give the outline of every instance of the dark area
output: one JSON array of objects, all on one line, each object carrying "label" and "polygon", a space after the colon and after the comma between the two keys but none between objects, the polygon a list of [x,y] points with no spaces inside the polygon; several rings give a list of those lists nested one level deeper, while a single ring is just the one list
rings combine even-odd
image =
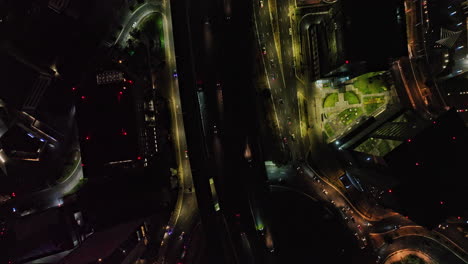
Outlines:
[{"label": "dark area", "polygon": [[344,33],[346,46],[350,48],[346,53],[350,56],[350,60],[366,61],[369,71],[383,70],[388,68],[389,58],[396,58],[407,55],[405,14],[404,12],[403,1],[397,0],[382,1],[362,0],[356,1],[344,1],[345,26]]},{"label": "dark area", "polygon": [[357,241],[345,225],[338,212],[333,209],[328,208],[320,202],[314,201],[301,194],[291,192],[281,191],[270,193],[269,207],[271,207],[272,230],[276,254],[278,255],[279,263],[305,263],[311,261],[319,263],[364,263],[369,260],[366,256],[363,251],[359,249]]}]

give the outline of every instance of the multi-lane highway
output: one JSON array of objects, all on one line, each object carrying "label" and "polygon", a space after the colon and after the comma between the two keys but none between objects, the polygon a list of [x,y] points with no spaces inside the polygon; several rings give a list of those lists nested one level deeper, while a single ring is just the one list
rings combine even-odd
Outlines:
[{"label": "multi-lane highway", "polygon": [[145,3],[131,14],[125,18],[125,24],[116,41],[115,44],[124,45],[129,36],[131,30],[138,27],[140,22],[149,15],[155,12],[161,13],[163,18],[163,28],[165,44],[165,52],[166,66],[161,76],[156,82],[152,84],[152,88],[161,87],[158,92],[168,99],[171,116],[171,131],[178,168],[177,173],[179,181],[179,189],[178,196],[175,208],[167,225],[159,252],[158,263],[174,263],[181,255],[184,250],[184,245],[198,221],[198,208],[193,186],[192,176],[190,162],[187,157],[188,153],[183,117],[183,111],[179,92],[178,79],[174,72],[177,72],[176,63],[173,34],[171,8],[169,1],[154,1]]},{"label": "multi-lane highway", "polygon": [[274,118],[279,128],[278,134],[280,135],[281,145],[286,146],[282,149],[291,149],[292,159],[302,158],[304,154],[298,141],[302,141],[299,113],[297,99],[297,87],[299,84],[296,77],[294,63],[294,51],[292,37],[292,21],[290,15],[290,7],[295,6],[288,1],[261,0],[263,1],[253,1],[253,5],[256,35],[262,58],[266,81],[271,92],[273,100]]},{"label": "multi-lane highway", "polygon": [[164,18],[163,23],[165,44],[166,65],[165,74],[167,83],[163,87],[161,91],[168,100],[172,119],[172,132],[175,152],[178,165],[179,189],[178,198],[175,209],[168,224],[167,236],[163,239],[158,261],[160,263],[175,263],[176,259],[180,259],[180,255],[184,250],[185,239],[191,236],[191,232],[198,221],[198,208],[193,185],[190,162],[187,156],[188,151],[183,118],[183,111],[179,91],[178,78],[172,73],[177,72],[172,23],[171,7],[169,1],[164,1],[164,8],[162,13]]},{"label": "multi-lane highway", "polygon": [[[296,76],[294,69],[293,35],[289,28],[296,28],[290,17],[290,6],[294,8],[294,4],[284,1],[271,1],[254,1],[255,26],[266,78],[273,97],[274,113],[279,126],[280,135],[300,134],[299,118],[297,108],[297,96],[298,86],[302,83]],[[301,182],[294,187],[300,189],[305,186],[303,190],[331,203],[339,209],[348,223],[348,227],[355,232],[356,238],[360,246],[364,249],[376,246],[376,241],[380,240],[389,233],[397,233],[401,230],[406,230],[408,234],[395,237],[395,242],[390,246],[385,244],[373,249],[378,250],[379,260],[383,260],[393,252],[410,249],[423,250],[413,244],[409,245],[402,242],[409,236],[416,236],[421,240],[430,240],[434,247],[452,256],[452,263],[463,263],[463,253],[451,248],[456,245],[451,241],[443,241],[435,240],[432,234],[427,231],[421,231],[422,227],[418,226],[403,216],[396,213],[377,207],[371,209],[371,215],[362,213],[362,209],[355,206],[349,197],[331,184],[306,165],[300,165],[299,174],[295,174],[295,179],[288,178],[287,182],[294,185],[295,180]],[[422,89],[417,89],[421,82],[414,70],[410,70],[411,65],[407,64],[408,69],[403,70],[400,65],[394,65],[402,80],[408,90],[411,102],[424,109],[426,104],[422,95]],[[432,254],[426,247],[425,252],[434,259],[440,260],[444,259],[442,255]],[[299,142],[287,142],[295,149],[294,145],[303,143]],[[297,158],[298,151],[294,151],[293,158]],[[297,122],[296,127],[290,127],[293,122]],[[412,81],[409,85],[408,80]]]}]

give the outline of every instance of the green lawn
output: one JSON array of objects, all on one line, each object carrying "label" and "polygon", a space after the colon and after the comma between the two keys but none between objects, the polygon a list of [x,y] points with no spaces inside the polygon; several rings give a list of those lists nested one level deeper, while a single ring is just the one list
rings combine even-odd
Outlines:
[{"label": "green lawn", "polygon": [[360,117],[363,113],[363,112],[362,108],[349,108],[347,109],[346,109],[340,113],[338,115],[339,120],[342,124],[347,125],[354,121],[356,118]]},{"label": "green lawn", "polygon": [[359,98],[356,94],[356,93],[352,91],[348,91],[344,93],[344,100],[348,102],[350,104],[359,104],[360,102]]},{"label": "green lawn", "polygon": [[324,128],[326,133],[328,137],[333,137],[335,133],[334,134],[334,130],[331,127],[329,123],[328,123],[326,124],[325,124]]},{"label": "green lawn", "polygon": [[338,93],[331,93],[326,96],[323,102],[323,107],[334,107],[335,105],[338,101]]},{"label": "green lawn", "polygon": [[402,143],[401,141],[382,139],[373,138],[369,138],[354,149],[357,151],[377,156],[383,157],[397,147]]},{"label": "green lawn", "polygon": [[374,112],[376,110],[381,106],[381,104],[371,103],[373,104],[368,104],[364,106],[364,107],[366,114],[370,114]]},{"label": "green lawn", "polygon": [[364,97],[363,101],[364,107],[366,113],[369,114],[373,112],[385,103],[385,96],[370,96],[368,97]]},{"label": "green lawn", "polygon": [[370,94],[379,93],[387,91],[390,85],[386,82],[384,77],[379,74],[383,73],[384,72],[370,72],[357,77],[353,79],[353,83],[354,87],[364,94]]}]

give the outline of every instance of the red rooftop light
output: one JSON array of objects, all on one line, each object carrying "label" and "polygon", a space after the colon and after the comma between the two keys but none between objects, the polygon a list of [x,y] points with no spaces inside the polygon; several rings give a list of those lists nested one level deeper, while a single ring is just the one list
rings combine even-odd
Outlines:
[{"label": "red rooftop light", "polygon": [[124,93],[121,91],[120,90],[119,95],[122,95]]},{"label": "red rooftop light", "polygon": [[411,139],[407,139],[407,142],[411,142],[412,140]]},{"label": "red rooftop light", "polygon": [[81,100],[82,98],[83,100],[87,98],[85,96],[81,96]]},{"label": "red rooftop light", "polygon": [[445,203],[442,201],[440,201],[440,204],[443,205]]},{"label": "red rooftop light", "polygon": [[87,135],[85,139],[87,140],[90,140],[90,137],[88,136]]},{"label": "red rooftop light", "polygon": [[392,193],[392,189],[389,189],[388,192],[391,193]]},{"label": "red rooftop light", "polygon": [[349,60],[345,60],[345,63],[348,64],[349,64]]},{"label": "red rooftop light", "polygon": [[457,140],[456,139],[455,135],[454,137],[452,137],[453,140]]},{"label": "red rooftop light", "polygon": [[414,164],[417,166],[421,165],[417,162]]},{"label": "red rooftop light", "polygon": [[140,160],[143,158],[140,156],[138,156],[137,159]]},{"label": "red rooftop light", "polygon": [[16,196],[15,192],[12,192],[11,196],[13,197],[17,197]]},{"label": "red rooftop light", "polygon": [[72,87],[72,91],[75,91],[76,89],[76,87]]}]

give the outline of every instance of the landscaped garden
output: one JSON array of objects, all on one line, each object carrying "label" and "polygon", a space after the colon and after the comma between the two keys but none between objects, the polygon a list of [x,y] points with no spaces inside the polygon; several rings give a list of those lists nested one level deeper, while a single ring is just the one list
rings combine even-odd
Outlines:
[{"label": "landscaped garden", "polygon": [[362,108],[348,108],[338,114],[338,118],[341,123],[345,125],[347,125],[354,121],[356,119],[363,114],[363,112]]},{"label": "landscaped garden", "polygon": [[366,94],[382,93],[388,90],[389,85],[386,81],[384,76],[383,76],[382,72],[369,72],[371,73],[364,74],[355,78],[353,82],[354,87],[358,89],[361,93]]},{"label": "landscaped garden", "polygon": [[371,155],[383,157],[384,156],[395,148],[403,142],[399,141],[393,140],[374,138],[369,138],[354,149],[356,151],[366,153]]},{"label": "landscaped garden", "polygon": [[351,91],[348,91],[344,93],[344,100],[348,102],[350,105],[353,104],[359,104],[360,102],[359,98],[355,92]]},{"label": "landscaped garden", "polygon": [[363,100],[364,108],[366,113],[369,114],[373,112],[385,103],[385,96],[367,96],[369,97],[364,97]]},{"label": "landscaped garden", "polygon": [[325,98],[323,102],[323,107],[327,108],[328,107],[334,107],[335,105],[338,101],[338,93],[329,93]]},{"label": "landscaped garden", "polygon": [[333,137],[335,133],[334,132],[334,131],[329,123],[326,123],[324,127],[325,131],[328,136],[329,137]]}]

